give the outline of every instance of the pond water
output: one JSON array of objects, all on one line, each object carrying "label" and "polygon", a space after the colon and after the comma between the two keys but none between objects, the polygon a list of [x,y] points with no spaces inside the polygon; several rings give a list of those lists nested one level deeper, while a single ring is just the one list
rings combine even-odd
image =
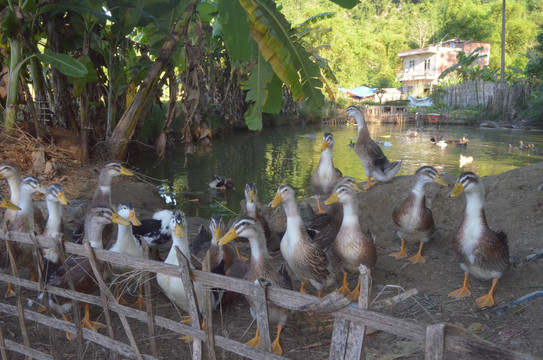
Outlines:
[{"label": "pond water", "polygon": [[[352,147],[347,146],[351,140],[356,142],[357,126],[332,126],[281,127],[265,129],[261,132],[235,132],[220,138],[214,138],[210,146],[198,148],[196,154],[188,156],[186,166],[184,166],[185,158],[182,148],[173,150],[160,162],[143,160],[135,165],[144,174],[163,181],[155,182],[168,203],[183,210],[188,216],[197,216],[209,219],[214,214],[221,214],[229,220],[238,214],[246,182],[254,181],[258,189],[260,201],[267,204],[271,201],[278,187],[283,184],[293,186],[299,198],[311,197],[309,180],[319,161],[322,136],[325,131],[331,132],[335,137],[334,164],[345,175],[351,176],[360,182],[368,180],[362,166]],[[405,160],[398,175],[412,175],[421,165],[432,165],[442,172],[456,175],[464,171],[472,171],[481,176],[494,175],[543,160],[543,131],[503,129],[485,129],[463,126],[441,126],[437,129],[426,129],[418,133],[418,137],[410,137],[409,125],[369,123],[369,127],[372,138],[387,144],[381,148],[390,161]],[[235,188],[226,192],[209,189],[206,181],[215,174],[234,180]],[[444,148],[432,145],[430,138],[441,136],[445,139],[459,139],[465,136],[470,140],[465,148],[450,144]],[[535,151],[525,151],[510,149],[509,145],[518,146],[520,142],[535,145]],[[461,157],[468,157],[467,163],[461,163]]]}]

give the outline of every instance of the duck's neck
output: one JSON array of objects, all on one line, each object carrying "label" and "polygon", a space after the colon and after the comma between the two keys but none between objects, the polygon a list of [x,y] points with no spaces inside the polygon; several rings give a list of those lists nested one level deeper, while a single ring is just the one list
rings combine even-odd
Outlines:
[{"label": "duck's neck", "polygon": [[10,199],[11,203],[15,204],[19,204],[20,194],[20,185],[21,181],[20,177],[16,174],[13,174],[7,178],[8,183],[10,190]]},{"label": "duck's neck", "polygon": [[355,224],[359,224],[358,215],[358,206],[356,201],[350,201],[343,203],[343,220],[342,224],[346,225]]},{"label": "duck's neck", "polygon": [[293,225],[301,223],[301,219],[296,201],[294,199],[290,199],[292,200],[282,201],[283,205],[287,219],[287,229],[291,224]]},{"label": "duck's neck", "polygon": [[111,205],[111,189],[110,185],[98,185],[95,191],[93,198],[92,205]]},{"label": "duck's neck", "polygon": [[178,247],[186,259],[190,259],[190,252],[188,240],[185,238],[180,238],[172,235],[173,242],[167,257],[164,263],[170,264],[179,265],[176,252],[175,247]]},{"label": "duck's neck", "polygon": [[261,245],[266,243],[264,232],[261,229],[256,236],[252,238],[248,238],[250,243],[251,251],[251,262],[255,262],[266,261],[269,259],[269,254],[266,246]]},{"label": "duck's neck", "polygon": [[255,202],[251,202],[247,201],[246,204],[246,209],[247,215],[253,218],[257,218],[258,216],[258,210],[257,203]]},{"label": "duck's neck", "polygon": [[415,203],[420,203],[421,201],[424,206],[425,204],[425,182],[416,182],[411,191],[411,197],[415,199]]},{"label": "duck's neck", "polygon": [[326,166],[333,169],[333,154],[332,149],[328,148],[322,152],[321,153],[319,164],[319,166]]},{"label": "duck's neck", "polygon": [[32,199],[33,192],[28,190],[24,187],[21,190],[18,205],[20,209],[18,214],[26,214],[27,218],[32,220],[31,222],[33,226],[33,223],[34,215]]},{"label": "duck's neck", "polygon": [[132,227],[131,225],[119,225],[118,228],[118,233],[117,240],[121,246],[122,245],[124,246],[123,247],[132,245],[132,244],[136,245],[133,238]]},{"label": "duck's neck", "polygon": [[95,205],[103,204],[107,205],[111,205],[111,185],[113,177],[107,172],[101,172],[99,176],[97,187],[94,194],[92,204]]},{"label": "duck's neck", "polygon": [[484,213],[484,192],[465,192],[466,199],[466,203],[465,216],[468,217],[471,215],[475,216],[476,215],[478,216],[482,212]]},{"label": "duck's neck", "polygon": [[46,202],[49,215],[47,221],[44,232],[49,235],[54,237],[60,233],[61,233],[62,219],[62,204],[57,201],[51,200],[48,199]]},{"label": "duck's neck", "polygon": [[100,224],[96,224],[92,223],[92,218],[85,222],[85,239],[90,242],[91,247],[98,249],[103,249],[102,233],[104,225]]},{"label": "duck's neck", "polygon": [[355,119],[358,125],[358,133],[359,137],[361,136],[363,132],[370,134],[369,133],[366,124],[364,116],[362,113],[360,113],[355,116]]}]

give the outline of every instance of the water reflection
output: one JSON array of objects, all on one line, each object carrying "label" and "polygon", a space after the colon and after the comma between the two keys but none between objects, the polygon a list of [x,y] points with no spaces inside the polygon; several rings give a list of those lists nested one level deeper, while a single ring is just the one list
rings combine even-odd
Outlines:
[{"label": "water reflection", "polygon": [[[264,130],[260,133],[248,132],[233,133],[221,138],[214,138],[211,146],[198,148],[197,154],[188,156],[187,164],[184,168],[185,157],[181,149],[174,150],[160,163],[143,161],[137,165],[142,172],[155,178],[167,179],[158,185],[165,197],[189,215],[208,218],[217,212],[232,219],[239,211],[245,184],[250,181],[256,182],[261,202],[268,203],[273,197],[279,185],[287,184],[296,189],[298,198],[311,197],[309,179],[319,162],[322,134],[326,131],[332,132],[335,138],[334,163],[343,173],[361,182],[367,179],[353,148],[347,145],[357,137],[357,126],[339,126],[335,127],[309,127],[303,128],[283,127]],[[377,141],[390,142],[391,147],[381,147],[389,160],[405,160],[398,175],[411,175],[422,165],[432,165],[442,172],[457,174],[463,171],[472,171],[482,176],[497,174],[543,160],[537,150],[543,151],[543,132],[533,131],[501,129],[486,129],[445,126],[420,132],[417,137],[408,136],[408,126],[370,123],[369,127],[372,138]],[[205,182],[215,174],[230,178],[234,181],[235,187],[233,191],[218,191],[209,189]],[[469,139],[467,147],[458,147],[450,143],[445,149],[431,144],[430,138],[441,136],[445,139],[459,139],[465,136]],[[535,145],[536,151],[510,151],[509,144],[517,146],[521,140]],[[472,161],[461,163],[461,157],[472,157]]]}]

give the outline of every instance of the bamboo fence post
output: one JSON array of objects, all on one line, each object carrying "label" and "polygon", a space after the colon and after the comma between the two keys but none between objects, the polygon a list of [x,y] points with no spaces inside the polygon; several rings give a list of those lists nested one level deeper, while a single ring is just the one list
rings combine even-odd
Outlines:
[{"label": "bamboo fence post", "polygon": [[[19,324],[20,329],[23,340],[24,346],[30,348],[30,343],[23,314],[24,310],[21,297],[21,290],[19,285],[15,285],[16,301],[17,305],[17,309]],[[11,270],[14,277],[19,277],[16,260],[11,245],[11,241],[6,241],[5,245],[7,250],[10,262]]]},{"label": "bamboo fence post", "polygon": [[[147,320],[149,335],[149,339],[152,357],[158,358],[158,350],[156,342],[155,320],[153,315],[151,291],[150,276],[149,272],[145,271],[143,276],[144,286],[144,297],[147,316]],[[149,257],[150,250],[146,241],[142,241],[144,259],[148,259]]]},{"label": "bamboo fence post", "polygon": [[[207,358],[211,360],[216,360],[215,345],[214,337],[213,333],[212,302],[212,298],[213,294],[211,288],[207,286],[204,286],[204,312],[205,334],[206,339],[205,343],[207,354]],[[202,265],[202,270],[207,272],[211,272],[210,259],[208,255],[209,251],[204,258]]]},{"label": "bamboo fence post", "polygon": [[3,331],[2,324],[0,321],[0,355],[2,356],[2,360],[8,360],[7,354],[5,341]]},{"label": "bamboo fence post", "polygon": [[[94,275],[99,285],[100,291],[100,295],[102,302],[102,306],[106,319],[109,337],[114,340],[114,336],[110,313],[109,312],[108,300],[110,301],[117,302],[114,295],[109,290],[102,277],[97,261],[96,257],[90,244],[88,241],[84,241],[84,246],[87,251]],[[125,316],[121,314],[118,314],[130,343],[138,360],[143,360],[143,359],[132,333],[131,329]],[[118,356],[116,352],[114,356]]]},{"label": "bamboo fence post", "polygon": [[[363,323],[352,322],[345,319],[335,319],[332,337],[332,342],[330,350],[330,360],[343,359],[360,359],[362,354],[363,345],[366,327]],[[371,277],[369,269],[364,265],[361,264],[359,268],[360,273],[359,277],[360,283],[360,294],[358,300],[358,306],[363,309],[367,309],[369,304],[369,296],[371,285]]]},{"label": "bamboo fence post", "polygon": [[[74,322],[76,329],[76,335],[77,339],[76,354],[79,359],[83,356],[83,337],[81,324],[81,320],[79,312],[79,302],[75,299],[71,297],[72,307],[72,314]],[[56,244],[58,250],[62,265],[65,269],[65,272],[70,290],[75,292],[75,289],[72,276],[68,262],[64,245],[65,243],[62,241]],[[48,292],[43,295],[48,297]],[[48,300],[46,297],[46,301],[48,304]]]},{"label": "bamboo fence post", "polygon": [[[200,325],[200,315],[198,305],[196,302],[196,298],[191,278],[190,277],[190,270],[188,261],[178,247],[174,245],[171,246],[175,246],[176,253],[178,262],[181,269],[180,273],[182,282],[189,302],[189,314],[191,318],[191,327],[198,330],[201,330]],[[193,360],[198,360],[202,359],[202,341],[194,338],[193,345]]]},{"label": "bamboo fence post", "polygon": [[261,345],[260,348],[270,353],[272,349],[271,344],[269,324],[266,290],[269,285],[269,283],[259,280],[255,280],[255,292],[253,300],[255,307],[255,312],[257,323],[257,328],[259,332]]}]

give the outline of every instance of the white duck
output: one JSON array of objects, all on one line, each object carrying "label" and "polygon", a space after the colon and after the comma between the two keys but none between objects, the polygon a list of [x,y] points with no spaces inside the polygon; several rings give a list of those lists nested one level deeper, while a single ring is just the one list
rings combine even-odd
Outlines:
[{"label": "white duck", "polygon": [[[112,246],[109,251],[128,255],[139,258],[143,258],[143,250],[141,244],[132,233],[132,226],[140,226],[141,223],[136,215],[133,205],[129,203],[124,203],[119,205],[117,212],[118,215],[130,221],[130,225],[119,225],[116,242]],[[121,277],[125,274],[134,270],[130,267],[122,266],[113,264],[112,267],[113,274]],[[140,285],[139,297],[134,304],[142,310],[144,302],[142,296],[142,285]],[[118,283],[116,281],[117,299],[120,303],[127,303],[120,294]]]}]

